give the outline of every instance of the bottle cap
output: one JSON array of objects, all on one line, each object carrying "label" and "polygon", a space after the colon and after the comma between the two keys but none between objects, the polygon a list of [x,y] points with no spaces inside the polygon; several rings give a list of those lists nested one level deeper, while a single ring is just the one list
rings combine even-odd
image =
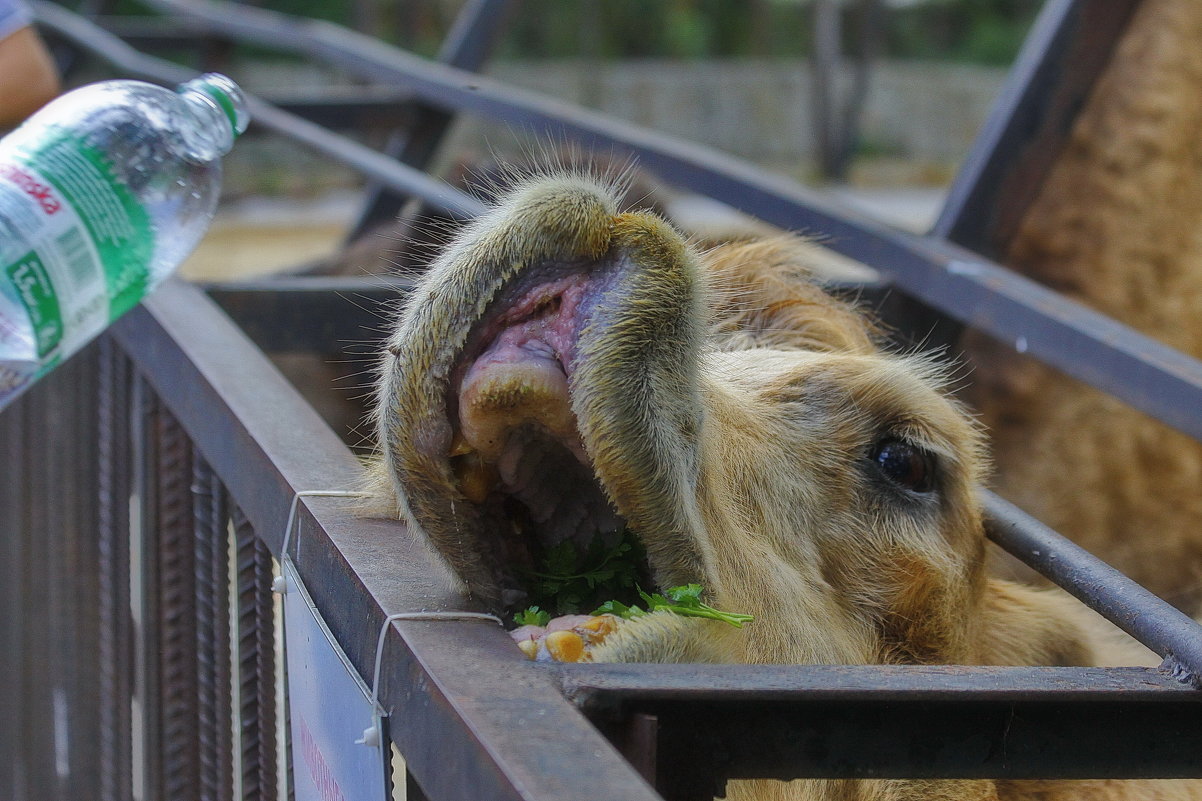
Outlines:
[{"label": "bottle cap", "polygon": [[181,85],[177,91],[199,91],[215,102],[228,118],[235,137],[244,132],[248,124],[249,119],[244,96],[239,86],[231,79],[219,73],[207,73]]}]

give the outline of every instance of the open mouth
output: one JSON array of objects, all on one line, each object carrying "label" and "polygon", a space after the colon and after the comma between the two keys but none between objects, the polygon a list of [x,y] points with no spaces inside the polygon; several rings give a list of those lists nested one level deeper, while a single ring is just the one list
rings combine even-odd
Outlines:
[{"label": "open mouth", "polygon": [[471,331],[451,370],[445,409],[453,430],[449,460],[459,491],[479,512],[501,585],[501,600],[509,610],[535,605],[557,614],[587,613],[607,600],[636,601],[637,588],[653,586],[641,547],[598,476],[572,402],[578,365],[590,356],[581,349],[581,337],[618,279],[619,266],[592,262],[586,265],[552,263],[528,270],[503,289]]},{"label": "open mouth", "polygon": [[535,604],[552,613],[590,612],[603,601],[638,602],[638,591],[702,582],[707,570],[695,495],[700,470],[699,439],[703,418],[697,370],[702,333],[697,265],[678,234],[657,217],[639,213],[618,214],[606,190],[582,178],[530,183],[449,247],[411,297],[384,358],[378,391],[377,422],[385,471],[405,516],[420,527],[471,596],[498,613],[517,612]]}]

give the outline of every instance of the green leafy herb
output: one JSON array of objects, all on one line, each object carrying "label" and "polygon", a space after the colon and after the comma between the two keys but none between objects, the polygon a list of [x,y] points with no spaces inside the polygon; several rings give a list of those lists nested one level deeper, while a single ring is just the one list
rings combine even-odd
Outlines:
[{"label": "green leafy herb", "polygon": [[643,556],[641,544],[631,532],[623,531],[619,541],[608,547],[599,539],[593,541],[582,555],[571,541],[566,540],[546,551],[538,570],[527,573],[531,580],[530,593],[532,600],[560,614],[575,614],[596,602],[598,595],[617,594],[635,587],[639,578]]},{"label": "green leafy herb", "polygon": [[516,614],[513,619],[518,626],[523,626],[530,625],[544,627],[551,621],[551,614],[537,606],[531,606],[525,610]]},{"label": "green leafy herb", "polygon": [[629,606],[617,601],[608,601],[592,613],[596,615],[613,614],[626,619],[633,619],[655,611],[668,611],[679,615],[706,618],[722,621],[739,628],[745,623],[752,622],[753,616],[744,614],[723,612],[705,604],[700,600],[703,593],[702,585],[693,583],[668,589],[664,594],[649,594],[640,589],[639,594],[647,606],[646,610],[636,606]]}]

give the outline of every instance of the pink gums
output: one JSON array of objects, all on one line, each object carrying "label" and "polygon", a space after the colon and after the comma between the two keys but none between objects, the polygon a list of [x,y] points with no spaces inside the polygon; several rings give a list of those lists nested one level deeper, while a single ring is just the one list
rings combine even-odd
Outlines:
[{"label": "pink gums", "polygon": [[[580,305],[594,287],[588,274],[573,274],[533,287],[482,332],[483,351],[466,367],[458,389],[462,430],[472,444],[486,452],[501,445],[499,438],[505,428],[532,417],[542,422],[583,458],[570,414],[568,379],[581,326]],[[511,406],[495,399],[498,389],[518,385],[530,390],[529,401]]]},{"label": "pink gums", "polygon": [[[581,300],[588,290],[590,281],[587,275],[572,275],[533,288],[496,321],[485,334],[484,341],[492,340],[471,366],[469,375],[479,369],[486,369],[495,364],[522,361],[531,358],[556,359],[566,373],[574,353],[577,331],[577,311]],[[557,301],[559,307],[540,315],[540,307]]]}]

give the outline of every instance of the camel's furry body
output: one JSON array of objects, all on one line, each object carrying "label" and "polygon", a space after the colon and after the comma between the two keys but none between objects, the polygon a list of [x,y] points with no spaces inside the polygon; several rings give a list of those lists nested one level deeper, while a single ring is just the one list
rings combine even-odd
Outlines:
[{"label": "camel's furry body", "polygon": [[[1194,0],[1148,0],[1138,10],[1114,57],[1077,121],[1069,142],[1002,262],[1187,353],[1202,358],[1202,93],[1202,4]],[[992,435],[999,492],[1193,615],[1202,611],[1202,446],[1114,400],[974,335],[966,343],[975,365],[969,398]]]},{"label": "camel's furry body", "polygon": [[[566,445],[596,476],[609,503],[643,539],[658,586],[702,582],[715,606],[756,615],[745,630],[658,613],[623,625],[593,653],[600,660],[778,663],[935,663],[1033,665],[1132,663],[1092,616],[1065,596],[987,576],[977,490],[986,473],[982,433],[960,406],[945,396],[939,371],[925,359],[884,353],[870,322],[807,282],[805,244],[786,238],[727,244],[698,255],[652,214],[618,213],[612,191],[587,179],[560,176],[532,181],[451,244],[405,309],[382,370],[376,423],[384,456],[381,480],[401,515],[423,530],[474,595],[496,610],[520,604],[523,590],[511,562],[530,561],[528,549],[492,536],[499,521],[485,499],[506,482],[504,440],[532,422]],[[1201,3],[1191,0],[1148,0],[1141,9],[1004,261],[1197,357],[1202,354],[1202,205]],[[1202,446],[975,337],[966,344],[976,363],[969,397],[995,439],[1000,491],[1170,599],[1195,612],[1202,595]],[[566,269],[607,276],[608,291],[577,335],[564,387],[518,375],[471,383],[462,361],[493,301],[533,271]],[[729,797],[740,799],[993,799],[1143,801],[1202,798],[1197,782],[804,781],[732,783]],[[869,457],[893,439],[919,449],[936,472],[930,485],[882,479]]]},{"label": "camel's furry body", "polygon": [[[939,369],[924,359],[883,352],[866,318],[812,286],[805,277],[805,246],[789,238],[729,245],[698,255],[653,214],[618,213],[610,191],[588,179],[560,176],[531,181],[450,245],[405,307],[383,366],[376,413],[385,480],[403,517],[425,532],[474,596],[496,610],[523,604],[519,567],[538,548],[505,535],[499,496],[517,497],[509,447],[538,427],[593,472],[609,502],[646,545],[652,575],[660,587],[700,581],[714,605],[756,616],[746,629],[659,613],[624,624],[593,653],[605,661],[715,661],[756,663],[1081,665],[1104,659],[1090,614],[1062,594],[986,577],[978,491],[985,467],[980,432],[958,404],[944,395]],[[730,797],[762,799],[1166,799],[1202,797],[1195,785],[1183,782],[1003,783],[987,781],[734,782]],[[566,384],[528,367],[493,369],[494,344],[546,307],[556,309],[530,330],[558,330],[571,313],[575,337],[560,356]],[[542,286],[572,286],[557,300],[530,301]],[[883,444],[898,450],[900,463],[880,461]]]}]

